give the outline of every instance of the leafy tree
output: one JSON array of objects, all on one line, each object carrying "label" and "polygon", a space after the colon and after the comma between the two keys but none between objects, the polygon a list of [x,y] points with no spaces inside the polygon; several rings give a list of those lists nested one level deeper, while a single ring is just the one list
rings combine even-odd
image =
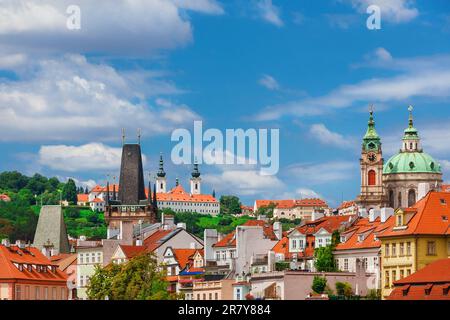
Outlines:
[{"label": "leafy tree", "polygon": [[339,230],[335,230],[332,234],[332,237],[331,244],[333,247],[334,249],[340,242],[340,234]]},{"label": "leafy tree", "polygon": [[17,200],[21,202],[25,205],[32,205],[35,201],[34,195],[32,194],[31,190],[27,189],[21,189],[17,194]]},{"label": "leafy tree", "polygon": [[126,263],[118,265],[110,265],[103,269],[97,268],[95,273],[91,279],[87,292],[89,299],[104,299],[107,297],[111,300],[170,300],[178,298],[176,294],[172,294],[167,291],[168,285],[165,279],[165,273],[161,271],[157,263],[156,257],[151,253],[144,253],[133,258]]},{"label": "leafy tree", "polygon": [[14,172],[4,172],[0,173],[0,189],[7,190],[9,190],[13,192],[17,192],[28,184],[29,178],[16,171],[12,171]]},{"label": "leafy tree", "polygon": [[373,289],[372,289],[368,291],[366,298],[368,300],[381,300],[381,290]]},{"label": "leafy tree", "polygon": [[324,292],[327,285],[327,281],[325,277],[318,276],[314,276],[312,286],[313,291],[316,293],[321,294]]},{"label": "leafy tree", "polygon": [[330,272],[337,271],[333,254],[333,248],[330,244],[329,246],[322,247],[315,249],[314,254],[314,258],[315,268],[320,272]]},{"label": "leafy tree", "polygon": [[238,197],[234,196],[221,196],[220,199],[220,206],[221,214],[225,215],[230,214],[228,215],[235,214],[240,214],[241,212],[241,203]]},{"label": "leafy tree", "polygon": [[67,182],[64,186],[62,190],[62,197],[70,203],[75,204],[77,203],[77,192],[76,185],[74,181],[74,180],[69,178]]},{"label": "leafy tree", "polygon": [[259,207],[255,214],[256,216],[263,215],[269,217],[267,218],[272,218],[273,216],[273,212],[276,205],[275,203],[270,203],[269,205],[265,206],[263,206]]}]

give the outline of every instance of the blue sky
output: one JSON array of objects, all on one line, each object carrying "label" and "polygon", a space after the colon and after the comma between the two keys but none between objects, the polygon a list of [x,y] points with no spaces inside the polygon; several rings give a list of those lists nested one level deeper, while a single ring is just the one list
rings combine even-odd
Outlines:
[{"label": "blue sky", "polygon": [[[104,183],[107,174],[118,175],[122,127],[126,128],[128,141],[135,140],[137,126],[142,128],[146,170],[154,174],[160,151],[165,154],[169,185],[173,185],[177,176],[187,189],[191,167],[171,164],[169,154],[175,143],[170,141],[171,131],[177,128],[192,128],[194,120],[202,119],[204,128],[280,128],[280,172],[275,176],[260,176],[258,168],[247,166],[201,166],[205,193],[215,189],[218,194],[238,194],[246,205],[258,198],[296,198],[319,195],[333,205],[356,197],[359,190],[359,163],[360,141],[366,129],[368,104],[374,103],[377,129],[382,138],[385,161],[399,149],[402,131],[407,125],[407,105],[413,104],[416,125],[423,139],[424,149],[442,164],[445,181],[450,171],[449,123],[450,71],[450,4],[445,0],[426,1],[390,0],[271,1],[267,0],[189,0],[105,1],[94,5],[88,0],[52,1],[5,1],[0,1],[0,127],[0,170],[18,170],[27,174],[40,173],[65,179],[71,177],[85,185]],[[66,29],[66,9],[69,4],[78,4],[81,10],[81,29],[76,31]],[[381,30],[368,30],[366,9],[371,3],[381,7]]]}]

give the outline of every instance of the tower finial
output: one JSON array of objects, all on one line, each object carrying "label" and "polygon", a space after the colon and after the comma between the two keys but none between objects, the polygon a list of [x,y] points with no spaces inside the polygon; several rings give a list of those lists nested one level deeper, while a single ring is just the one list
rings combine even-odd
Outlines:
[{"label": "tower finial", "polygon": [[122,128],[122,145],[126,144],[125,143],[125,128]]},{"label": "tower finial", "polygon": [[412,105],[409,105],[408,109],[409,113],[409,128],[412,128],[413,126],[413,117],[412,113],[413,109],[414,109]]},{"label": "tower finial", "polygon": [[141,128],[138,128],[138,143],[140,146],[141,140]]},{"label": "tower finial", "polygon": [[162,178],[166,176],[166,174],[164,170],[164,163],[162,153],[161,151],[160,156],[159,165],[159,169],[157,173],[157,176]]}]

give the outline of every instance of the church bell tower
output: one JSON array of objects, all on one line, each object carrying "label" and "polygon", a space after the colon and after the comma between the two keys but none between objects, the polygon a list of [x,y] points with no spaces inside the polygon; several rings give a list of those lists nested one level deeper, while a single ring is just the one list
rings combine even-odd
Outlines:
[{"label": "church bell tower", "polygon": [[360,162],[361,180],[361,187],[360,194],[357,199],[358,206],[367,210],[384,207],[386,206],[386,201],[383,186],[383,168],[384,160],[382,156],[382,147],[381,140],[375,129],[375,123],[373,115],[373,109],[371,108],[366,134],[363,138]]}]

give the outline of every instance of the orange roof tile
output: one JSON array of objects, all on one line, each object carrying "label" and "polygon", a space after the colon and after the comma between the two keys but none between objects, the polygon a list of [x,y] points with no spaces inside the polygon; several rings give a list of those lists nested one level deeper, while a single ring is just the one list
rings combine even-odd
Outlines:
[{"label": "orange roof tile", "polygon": [[412,235],[420,234],[435,235],[441,235],[450,234],[450,193],[430,191],[427,195],[410,208],[404,209],[405,212],[413,214],[412,217],[406,225],[406,229],[395,229],[395,225],[393,225],[380,235],[380,237],[386,237]]},{"label": "orange roof tile", "polygon": [[405,284],[432,283],[445,282],[450,282],[450,257],[445,259],[441,259],[433,262],[409,276],[395,282],[396,285]]},{"label": "orange roof tile", "polygon": [[120,245],[121,248],[127,259],[130,259],[146,251],[146,247],[142,246],[124,245]]},{"label": "orange roof tile", "polygon": [[78,194],[77,197],[77,202],[88,202],[89,196],[88,194]]},{"label": "orange roof tile", "polygon": [[[272,240],[276,240],[276,236],[274,232],[273,231],[273,226],[262,220],[249,220],[243,224],[241,225],[244,226],[259,226],[263,227],[264,236]],[[215,247],[236,247],[235,231],[232,232],[228,234],[219,241],[216,243],[212,245]]]},{"label": "orange roof tile", "polygon": [[158,248],[162,243],[160,241],[163,237],[170,234],[174,230],[158,230],[152,234],[144,240],[144,246],[151,252]]},{"label": "orange roof tile", "polygon": [[52,262],[41,253],[39,249],[32,247],[27,247],[22,249],[17,246],[11,245],[9,248],[3,245],[0,245],[0,279],[9,280],[46,281],[66,283],[67,275],[57,268],[55,272],[48,270],[45,272],[37,272],[36,268],[32,268],[31,272],[25,265],[22,272],[14,264],[30,265],[52,266]]},{"label": "orange roof tile", "polygon": [[184,269],[190,260],[197,250],[198,249],[172,249],[173,252],[178,263],[180,267],[180,269]]},{"label": "orange roof tile", "polygon": [[273,204],[278,208],[283,208],[306,207],[326,207],[328,206],[325,201],[315,198],[311,198],[313,199],[301,199],[297,200],[293,199],[285,200],[256,200],[256,207],[258,208],[268,206],[272,204]]}]

